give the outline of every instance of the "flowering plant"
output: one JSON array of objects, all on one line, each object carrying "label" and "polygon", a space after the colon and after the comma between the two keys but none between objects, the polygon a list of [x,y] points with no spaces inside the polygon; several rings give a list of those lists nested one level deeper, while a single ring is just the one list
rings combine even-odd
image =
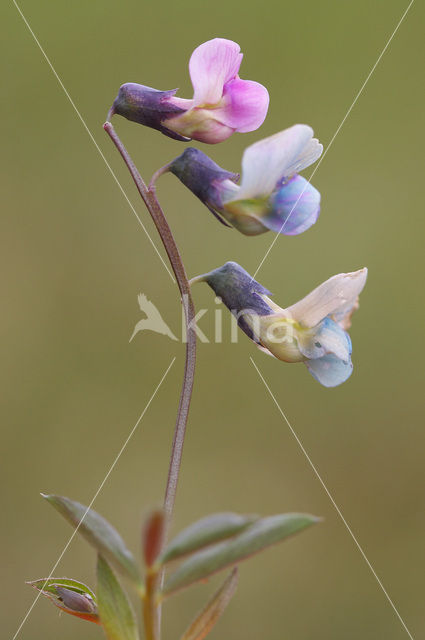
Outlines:
[{"label": "flowering plant", "polygon": [[160,174],[170,171],[180,179],[210,210],[218,219],[223,218],[245,235],[258,235],[270,230],[287,235],[297,235],[306,230],[316,222],[320,211],[320,194],[307,180],[297,174],[320,157],[323,147],[313,136],[313,130],[308,125],[296,125],[290,128],[258,142],[247,148],[243,154],[241,184],[238,186],[239,175],[228,172],[222,169],[200,150],[192,148],[186,149],[180,156],[158,171],[154,179]]},{"label": "flowering plant", "polygon": [[212,144],[224,141],[235,132],[251,132],[261,126],[267,114],[269,99],[267,90],[259,83],[240,79],[238,74],[243,55],[235,42],[221,38],[217,38],[197,46],[190,59],[189,70],[194,90],[193,99],[183,99],[175,96],[177,90],[161,91],[133,83],[122,84],[110,114],[116,113],[136,122],[159,130],[166,135],[179,140],[193,139]]},{"label": "flowering plant", "polygon": [[222,585],[181,636],[181,640],[201,640],[213,629],[236,590],[238,565],[248,557],[307,528],[320,519],[309,514],[289,513],[265,517],[225,512],[209,515],[190,525],[170,541],[169,537],[195,371],[196,335],[193,326],[195,313],[190,284],[204,280],[236,317],[240,327],[259,348],[285,362],[303,362],[318,381],[328,388],[344,382],[352,372],[350,339],[347,332],[352,312],[358,307],[358,297],[366,282],[367,269],[335,275],[292,306],[281,308],[272,301],[269,292],[234,261],[190,281],[166,218],[156,196],[155,183],[160,174],[170,171],[201,200],[216,217],[247,235],[257,235],[269,230],[291,236],[302,233],[318,220],[320,205],[320,193],[299,173],[319,158],[322,148],[309,126],[298,124],[247,147],[242,158],[242,178],[239,186],[237,175],[223,169],[197,148],[189,148],[157,172],[147,187],[110,121],[114,113],[153,128],[179,141],[196,140],[209,144],[224,141],[235,132],[255,131],[265,119],[269,100],[267,90],[258,83],[241,79],[238,74],[242,59],[239,46],[232,41],[217,38],[199,46],[193,53],[188,66],[195,94],[191,100],[175,97],[176,91],[161,91],[133,83],[123,84],[109,112],[104,128],[121,155],[156,226],[169,258],[183,302],[187,334],[185,371],[175,428],[163,507],[149,513],[142,532],[143,570],[116,529],[93,509],[63,496],[51,495],[43,496],[97,551],[97,587],[94,591],[78,580],[51,576],[28,583],[61,610],[81,619],[100,625],[109,640],[138,640],[139,634],[135,613],[115,572],[121,574],[134,589],[141,602],[145,640],[160,640],[162,603],[177,592],[207,579],[217,572],[230,569]]},{"label": "flowering plant", "polygon": [[338,274],[327,280],[300,301],[284,309],[275,304],[269,297],[270,292],[257,282],[239,264],[230,262],[204,275],[193,278],[191,282],[205,281],[237,318],[240,328],[264,351],[280,360],[291,363],[304,362],[312,375],[323,385],[329,387],[341,384],[351,375],[353,368],[351,360],[352,345],[347,330],[351,325],[351,315],[358,306],[358,297],[365,284],[367,276],[367,268],[351,273]]}]

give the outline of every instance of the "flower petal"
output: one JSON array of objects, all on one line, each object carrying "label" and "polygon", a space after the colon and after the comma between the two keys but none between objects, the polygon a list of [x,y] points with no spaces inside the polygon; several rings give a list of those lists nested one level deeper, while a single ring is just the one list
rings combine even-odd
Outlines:
[{"label": "flower petal", "polygon": [[272,198],[271,203],[271,211],[260,220],[268,228],[273,231],[287,235],[296,235],[305,231],[317,221],[320,210],[320,193],[303,177],[296,175],[286,183],[282,185]]},{"label": "flower petal", "polygon": [[229,40],[220,38],[216,38],[202,44],[194,50],[190,59],[189,66],[190,75],[194,89],[194,105],[214,105],[221,100],[223,93],[223,88],[226,83],[231,80],[237,75],[243,56],[240,52],[240,48],[238,44]]},{"label": "flower petal", "polygon": [[352,349],[349,336],[336,322],[329,318],[325,318],[316,328],[306,331],[299,331],[297,335],[299,348],[302,354],[309,359],[317,359],[329,354],[333,354],[339,359],[345,362],[349,362]]},{"label": "flower petal", "polygon": [[311,375],[325,387],[334,387],[346,381],[350,376],[353,370],[353,366],[350,359],[347,363],[339,359],[332,353],[321,358],[313,360],[307,360],[305,363]]},{"label": "flower petal", "polygon": [[260,141],[250,146],[245,150],[242,161],[242,177],[240,198],[268,197],[275,189],[279,181],[306,167],[317,159],[322,151],[322,147],[317,140],[312,138],[313,134],[312,128],[307,125],[297,124],[268,138]]},{"label": "flower petal", "polygon": [[193,108],[180,115],[166,120],[165,123],[168,130],[172,131],[181,136],[210,144],[215,144],[223,141],[230,137],[236,130],[227,126],[215,118],[215,109],[209,109]]},{"label": "flower petal", "polygon": [[306,327],[313,327],[327,316],[333,314],[339,314],[342,310],[348,311],[355,303],[366,282],[367,276],[367,267],[350,273],[341,273],[330,278],[315,289],[303,299],[290,307],[286,310],[292,317]]},{"label": "flower petal", "polygon": [[353,314],[359,307],[359,296],[354,301],[350,301],[343,307],[336,312],[331,315],[332,319],[339,324],[340,327],[346,331],[351,327],[351,318]]},{"label": "flower petal", "polygon": [[269,95],[267,89],[262,85],[256,82],[236,78],[225,84],[223,97],[224,106],[214,110],[214,117],[224,124],[240,132],[249,132],[258,129],[264,121],[267,114],[269,103]]},{"label": "flower petal", "polygon": [[263,225],[260,219],[254,216],[249,215],[245,215],[242,213],[235,215],[228,211],[227,209],[223,208],[220,212],[223,216],[233,227],[246,236],[256,236],[268,232],[268,228]]},{"label": "flower petal", "polygon": [[258,235],[267,232],[268,228],[261,222],[268,209],[268,205],[267,201],[261,200],[238,200],[239,188],[236,184],[235,188],[229,189],[226,185],[222,192],[222,197],[223,207],[221,210],[222,215],[236,228],[242,233],[246,235]]},{"label": "flower petal", "polygon": [[[248,320],[253,328],[253,332],[258,335],[260,343],[272,353],[277,359],[290,363],[303,362],[305,359],[299,347],[298,338],[298,329],[290,318],[285,317],[281,310],[262,317],[249,316]],[[266,302],[268,297],[262,296]],[[277,305],[271,307],[274,311]]]}]

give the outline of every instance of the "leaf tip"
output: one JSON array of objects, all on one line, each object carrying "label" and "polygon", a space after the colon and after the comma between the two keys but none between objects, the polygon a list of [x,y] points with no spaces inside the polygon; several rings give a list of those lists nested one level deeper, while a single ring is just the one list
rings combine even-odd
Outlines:
[{"label": "leaf tip", "polygon": [[309,517],[312,523],[312,524],[321,523],[325,521],[325,518],[321,516],[310,515]]}]

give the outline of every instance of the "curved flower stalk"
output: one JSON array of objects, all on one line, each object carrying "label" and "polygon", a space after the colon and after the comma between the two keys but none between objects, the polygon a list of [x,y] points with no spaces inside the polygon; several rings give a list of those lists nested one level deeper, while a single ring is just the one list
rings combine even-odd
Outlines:
[{"label": "curved flower stalk", "polygon": [[235,132],[250,132],[260,127],[266,116],[269,103],[269,96],[266,88],[259,83],[241,79],[238,74],[243,55],[238,44],[226,39],[216,38],[199,45],[192,54],[189,64],[189,71],[194,91],[193,99],[183,99],[175,96],[177,89],[169,91],[161,91],[145,86],[133,83],[127,83],[122,85],[110,111],[110,115],[119,114],[131,120],[158,130],[164,134],[175,139],[185,141],[192,139],[211,144],[222,142],[228,138]]},{"label": "curved flower stalk", "polygon": [[350,273],[341,273],[330,278],[297,303],[286,308],[281,308],[270,299],[270,292],[252,278],[241,266],[234,262],[228,262],[224,265],[210,272],[192,279],[191,283],[202,281],[206,282],[222,300],[236,318],[241,329],[263,350],[281,360],[290,363],[303,362],[316,380],[326,387],[336,386],[348,379],[353,369],[351,358],[351,341],[347,331],[351,325],[351,315],[358,307],[358,297],[366,282],[367,274],[366,268]]},{"label": "curved flower stalk", "polygon": [[297,124],[270,137],[262,140],[248,147],[243,154],[242,163],[242,177],[240,186],[236,184],[239,178],[238,174],[231,173],[221,168],[200,150],[189,148],[162,169],[154,176],[154,180],[163,173],[170,171],[201,200],[214,215],[226,221],[246,235],[257,235],[270,230],[287,235],[297,235],[306,230],[316,222],[320,211],[320,193],[304,178],[297,174],[316,161],[321,155],[323,147],[313,135],[313,129],[307,125]]}]

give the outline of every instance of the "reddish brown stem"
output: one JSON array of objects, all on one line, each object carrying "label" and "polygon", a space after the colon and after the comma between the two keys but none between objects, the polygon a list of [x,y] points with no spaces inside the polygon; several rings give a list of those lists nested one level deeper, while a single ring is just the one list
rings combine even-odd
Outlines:
[{"label": "reddish brown stem", "polygon": [[182,259],[163,211],[156,197],[155,189],[153,186],[148,189],[130,156],[110,122],[105,122],[104,128],[121,155],[146,206],[158,231],[174,272],[182,299],[184,309],[186,329],[186,356],[183,381],[173,439],[164,503],[165,521],[163,544],[166,542],[171,522],[175,501],[180,468],[189,409],[193,386],[196,355],[196,335],[191,326],[195,313],[190,287]]}]

